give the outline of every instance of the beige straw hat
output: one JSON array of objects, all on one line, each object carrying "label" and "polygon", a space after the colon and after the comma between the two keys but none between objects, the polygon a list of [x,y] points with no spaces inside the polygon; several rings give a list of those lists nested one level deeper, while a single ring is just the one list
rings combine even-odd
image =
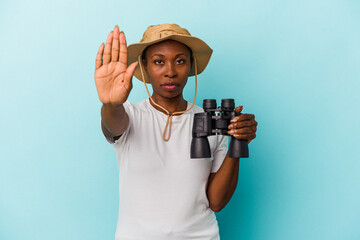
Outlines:
[{"label": "beige straw hat", "polygon": [[[197,65],[197,74],[200,74],[206,67],[209,61],[213,51],[204,41],[196,37],[192,36],[187,29],[183,28],[176,24],[170,24],[166,23],[164,24],[154,25],[150,25],[144,33],[142,38],[139,43],[135,43],[128,46],[128,65],[140,59],[143,51],[146,47],[159,42],[170,39],[175,40],[184,44],[188,46],[192,51],[195,63],[193,61],[189,75],[190,76],[195,76],[195,64]],[[146,83],[150,83],[148,76],[145,71],[142,64],[139,63],[134,73],[135,77],[142,81],[143,81],[141,72],[140,68],[142,68],[144,75],[144,79]]]}]

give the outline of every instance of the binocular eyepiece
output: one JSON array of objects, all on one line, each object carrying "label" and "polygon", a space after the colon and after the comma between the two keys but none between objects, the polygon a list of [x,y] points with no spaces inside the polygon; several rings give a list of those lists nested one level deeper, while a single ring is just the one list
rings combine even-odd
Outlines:
[{"label": "binocular eyepiece", "polygon": [[[221,134],[222,135],[228,135],[228,126],[230,125],[230,121],[236,116],[240,115],[242,113],[237,113],[234,111],[235,107],[234,99],[221,99],[221,107],[217,107],[216,99],[203,99],[203,106],[204,112],[195,114],[193,123],[191,149],[191,158],[204,158],[211,157],[210,145],[207,137],[211,135]],[[229,147],[229,157],[234,158],[248,158],[249,154],[248,151],[248,144],[247,140],[241,140],[231,136],[231,139]]]}]

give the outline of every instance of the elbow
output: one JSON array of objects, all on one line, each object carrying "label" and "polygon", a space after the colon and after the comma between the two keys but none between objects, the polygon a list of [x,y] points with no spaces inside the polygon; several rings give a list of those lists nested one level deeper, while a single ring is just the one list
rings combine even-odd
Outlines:
[{"label": "elbow", "polygon": [[213,192],[208,191],[207,194],[208,199],[209,203],[209,207],[211,210],[215,212],[219,212],[225,207],[226,203],[226,199],[223,197],[219,197],[219,196],[217,193],[216,195],[212,194]]},{"label": "elbow", "polygon": [[212,208],[210,209],[214,212],[219,212],[223,209],[221,208]]},{"label": "elbow", "polygon": [[210,209],[215,212],[220,212],[223,208],[223,206],[211,204],[209,204]]}]

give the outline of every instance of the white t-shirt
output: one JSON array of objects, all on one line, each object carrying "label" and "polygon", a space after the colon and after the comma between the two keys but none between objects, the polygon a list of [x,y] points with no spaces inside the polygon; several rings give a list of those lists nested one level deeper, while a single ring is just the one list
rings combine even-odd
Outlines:
[{"label": "white t-shirt", "polygon": [[[207,240],[220,240],[218,224],[214,212],[210,209],[206,193],[207,184],[210,172],[216,172],[220,167],[226,155],[228,140],[228,136],[216,135],[208,137],[212,154],[212,158],[190,159],[190,150],[192,135],[193,115],[197,112],[203,112],[202,108],[195,106],[189,111],[178,116],[173,116],[171,128],[171,136],[168,142],[163,141],[162,135],[167,119],[167,115],[159,111],[152,106],[148,98],[132,105],[128,100],[123,104],[130,120],[129,126],[122,136],[114,142],[110,138],[105,138],[114,146],[119,168],[119,212],[117,228],[115,236],[115,240],[184,240],[188,239]],[[192,105],[189,101],[187,109]]]}]

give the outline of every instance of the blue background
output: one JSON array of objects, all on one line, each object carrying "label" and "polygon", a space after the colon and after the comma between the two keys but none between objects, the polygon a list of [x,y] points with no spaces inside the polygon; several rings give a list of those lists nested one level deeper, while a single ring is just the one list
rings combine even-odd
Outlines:
[{"label": "blue background", "polygon": [[[138,42],[149,24],[176,23],[188,29],[192,35],[203,38],[215,51],[205,72],[199,75],[199,83],[197,104],[201,105],[203,98],[236,98],[236,104],[244,106],[243,113],[254,113],[258,122],[257,138],[250,143],[250,159],[242,159],[237,189],[229,204],[217,215],[222,239],[271,240],[301,240],[305,239],[360,240],[360,152],[359,148],[360,30],[360,1],[331,0],[267,1],[244,0],[240,1],[108,1],[77,1],[69,0],[47,1],[0,1],[0,79],[1,128],[0,145],[0,235],[1,240],[42,239],[113,239],[116,226],[118,203],[118,170],[113,149],[106,141],[100,129],[100,104],[93,79],[95,58],[98,48],[116,24],[126,33],[128,44]],[[129,100],[136,102],[147,97],[144,85],[134,77],[134,87]],[[193,101],[194,83],[190,80],[185,92],[186,100]]]}]

